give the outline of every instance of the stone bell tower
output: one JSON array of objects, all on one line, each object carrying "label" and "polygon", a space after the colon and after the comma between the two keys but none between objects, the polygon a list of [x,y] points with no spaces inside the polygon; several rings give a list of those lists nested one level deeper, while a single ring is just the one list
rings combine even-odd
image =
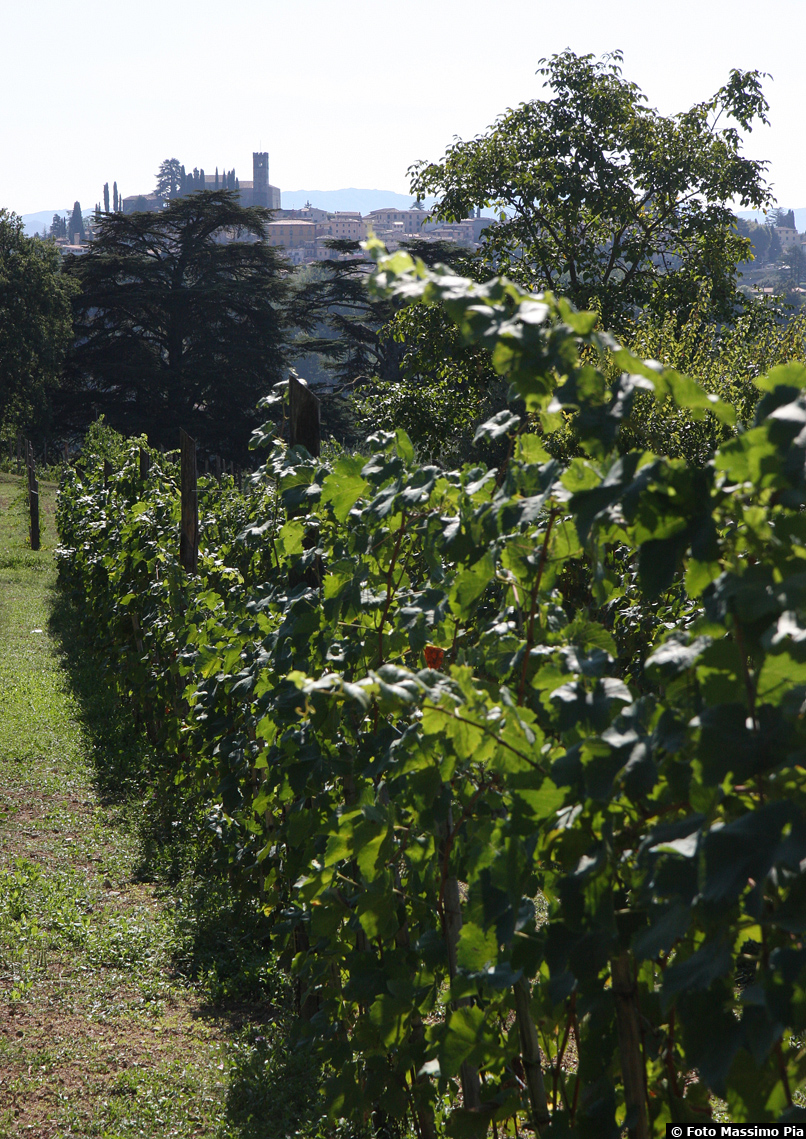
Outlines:
[{"label": "stone bell tower", "polygon": [[253,187],[252,204],[266,207],[270,206],[269,195],[269,157],[268,152],[253,152]]}]

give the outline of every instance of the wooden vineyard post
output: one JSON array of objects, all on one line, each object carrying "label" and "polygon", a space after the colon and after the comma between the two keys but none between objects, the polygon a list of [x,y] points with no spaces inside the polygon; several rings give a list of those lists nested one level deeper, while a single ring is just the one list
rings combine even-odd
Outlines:
[{"label": "wooden vineyard post", "polygon": [[109,485],[109,481],[113,471],[112,464],[108,460],[104,460],[103,470],[104,488],[106,491]]},{"label": "wooden vineyard post", "polygon": [[295,375],[290,374],[289,382],[290,445],[303,445],[312,457],[319,457],[321,437],[320,418],[320,401],[311,391],[306,384],[302,383]]},{"label": "wooden vineyard post", "polygon": [[144,448],[140,447],[139,450],[139,470],[140,478],[145,481],[150,470],[151,461],[149,453]]},{"label": "wooden vineyard post", "polygon": [[513,988],[515,1002],[516,1018],[521,1046],[521,1055],[525,1073],[525,1080],[534,1122],[538,1132],[543,1132],[552,1120],[548,1108],[537,1029],[532,1018],[530,1005],[531,993],[529,983],[522,975]]},{"label": "wooden vineyard post", "polygon": [[629,953],[622,953],[611,961],[612,986],[616,1004],[616,1019],[627,1117],[626,1121],[629,1139],[649,1139],[650,1134],[646,1106],[646,1078],[638,1008],[636,999],[637,989],[633,975],[632,962]]},{"label": "wooden vineyard post", "polygon": [[196,574],[198,562],[198,509],[196,455],[196,442],[184,430],[180,429],[181,469],[181,522],[180,545],[180,563],[188,573]]},{"label": "wooden vineyard post", "polygon": [[40,527],[39,504],[38,482],[36,478],[33,447],[30,441],[27,441],[26,448],[29,505],[30,519],[30,544],[32,550],[40,550]]},{"label": "wooden vineyard post", "polygon": [[[289,375],[289,398],[290,442],[291,446],[302,445],[312,457],[320,457],[320,401],[292,371]],[[292,589],[304,582],[309,588],[317,588],[321,585],[322,569],[321,561],[318,557],[302,574],[298,568],[291,569],[289,576],[289,584]],[[309,527],[303,538],[303,549],[309,550],[318,546],[318,527]],[[303,506],[288,509],[288,518],[307,513]]]}]

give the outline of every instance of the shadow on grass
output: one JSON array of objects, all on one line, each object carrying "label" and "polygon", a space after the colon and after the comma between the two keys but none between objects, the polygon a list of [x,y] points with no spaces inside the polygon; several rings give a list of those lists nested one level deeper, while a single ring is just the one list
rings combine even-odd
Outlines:
[{"label": "shadow on grass", "polygon": [[147,792],[155,773],[156,757],[134,725],[129,710],[124,707],[113,688],[109,668],[94,648],[82,624],[80,612],[76,601],[65,588],[57,585],[52,594],[50,631],[59,646],[61,659],[89,746],[89,754],[96,790],[104,806],[123,806],[142,798]]},{"label": "shadow on grass", "polygon": [[274,1025],[249,1030],[243,1033],[230,1051],[230,1077],[227,1101],[228,1121],[239,1139],[276,1139],[294,1136],[300,1139],[324,1139],[335,1134],[335,1129],[321,1118],[320,1082],[306,1053],[290,1051],[287,1044],[288,1026],[280,1022]]},{"label": "shadow on grass", "polygon": [[270,949],[268,923],[255,898],[234,889],[205,820],[205,805],[174,784],[172,765],[151,746],[113,687],[109,665],[97,650],[82,621],[81,602],[63,584],[54,590],[50,630],[60,647],[63,667],[76,703],[97,793],[102,804],[116,808],[138,836],[139,856],[133,876],[155,883],[174,916],[173,967],[177,976],[194,982],[203,1000],[196,1015],[224,1027],[228,1037],[229,1085],[222,1135],[229,1139],[326,1139],[336,1133],[321,1126],[321,1078],[310,1057],[294,1050],[288,1041],[294,1008],[289,977],[280,969]]}]

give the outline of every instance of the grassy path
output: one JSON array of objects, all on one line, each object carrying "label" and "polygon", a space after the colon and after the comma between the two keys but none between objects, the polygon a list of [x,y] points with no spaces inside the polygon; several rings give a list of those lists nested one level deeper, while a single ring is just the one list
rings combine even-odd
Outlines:
[{"label": "grassy path", "polygon": [[37,554],[28,550],[21,480],[0,473],[0,1136],[67,1137],[192,1136],[258,1134],[254,1129],[231,1128],[231,1046],[220,1018],[206,1015],[199,992],[172,976],[170,954],[175,930],[149,885],[137,881],[137,842],[124,808],[99,803],[82,716],[61,665],[58,621],[54,621],[54,486],[43,486],[44,547]]}]

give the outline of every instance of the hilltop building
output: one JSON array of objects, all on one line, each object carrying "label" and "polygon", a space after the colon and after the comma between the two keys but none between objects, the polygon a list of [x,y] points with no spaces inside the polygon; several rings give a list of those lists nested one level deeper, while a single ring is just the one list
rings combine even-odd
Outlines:
[{"label": "hilltop building", "polygon": [[314,207],[308,201],[302,209],[282,210],[281,190],[269,182],[269,153],[253,152],[252,180],[239,180],[234,169],[208,174],[203,169],[195,168],[186,175],[184,167],[170,192],[132,195],[120,199],[123,212],[158,211],[164,208],[169,197],[193,193],[203,187],[210,190],[228,187],[236,191],[243,206],[261,206],[274,212],[266,230],[266,240],[271,245],[283,249],[289,262],[299,264],[347,256],[362,256],[358,253],[340,254],[331,249],[328,243],[334,240],[361,242],[372,232],[391,250],[414,238],[429,241],[447,241],[471,247],[478,246],[484,230],[493,220],[488,218],[472,217],[450,224],[431,220],[427,211],[418,201],[409,208],[392,207],[376,209],[363,217],[359,211],[329,211]]},{"label": "hilltop building", "polygon": [[279,246],[285,249],[293,249],[315,241],[317,234],[317,224],[309,220],[285,218],[283,220],[270,222],[266,228],[267,241],[270,245]]},{"label": "hilltop building", "polygon": [[[253,180],[236,182],[241,205],[246,206],[258,205],[277,211],[281,206],[281,190],[269,183],[269,152],[253,152]],[[155,193],[145,195],[137,194],[122,198],[122,209],[124,213],[161,210],[167,199]],[[204,181],[204,188],[210,190],[224,188],[224,179],[216,174],[210,175],[202,172]]]},{"label": "hilltop building", "polygon": [[406,210],[396,208],[378,209],[365,216],[356,211],[329,212],[311,207],[308,202],[303,209],[277,211],[267,229],[267,242],[283,249],[288,260],[295,265],[316,261],[362,254],[338,254],[328,246],[328,242],[337,239],[361,242],[372,232],[392,250],[415,238],[426,241],[447,241],[470,247],[477,247],[487,226],[494,223],[492,218],[470,217],[455,223],[443,223],[430,220],[427,211],[416,207]]},{"label": "hilltop building", "polygon": [[371,211],[367,216],[366,220],[378,234],[382,230],[398,230],[403,234],[412,236],[418,235],[429,217],[428,212],[421,208],[402,209],[396,208],[384,208]]},{"label": "hilltop building", "polygon": [[780,243],[781,249],[785,252],[793,246],[802,244],[802,235],[798,233],[794,227],[782,226],[775,226],[775,232]]}]

